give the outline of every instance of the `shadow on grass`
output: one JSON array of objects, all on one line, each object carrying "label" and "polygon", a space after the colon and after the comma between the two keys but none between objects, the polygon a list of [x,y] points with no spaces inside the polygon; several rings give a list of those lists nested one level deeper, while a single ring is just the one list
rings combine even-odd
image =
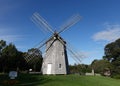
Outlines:
[{"label": "shadow on grass", "polygon": [[36,86],[43,85],[48,82],[52,80],[48,78],[43,76],[44,75],[34,74],[19,74],[17,78],[14,80],[10,80],[8,76],[8,74],[1,74],[0,77],[0,86]]}]

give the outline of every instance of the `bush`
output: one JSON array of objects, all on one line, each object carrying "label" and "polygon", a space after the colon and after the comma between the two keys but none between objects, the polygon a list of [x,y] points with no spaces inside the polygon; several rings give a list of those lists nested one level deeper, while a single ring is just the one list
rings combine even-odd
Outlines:
[{"label": "bush", "polygon": [[116,74],[118,75],[113,75],[112,78],[119,79],[120,79],[120,74]]}]

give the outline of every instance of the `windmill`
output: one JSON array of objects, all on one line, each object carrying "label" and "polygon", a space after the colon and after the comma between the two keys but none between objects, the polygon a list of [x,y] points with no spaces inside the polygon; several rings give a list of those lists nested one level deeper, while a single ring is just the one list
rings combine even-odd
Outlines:
[{"label": "windmill", "polygon": [[[32,16],[32,20],[36,25],[41,26],[46,30],[52,33],[52,36],[47,40],[41,43],[39,47],[37,48],[39,49],[45,45],[46,45],[46,49],[44,59],[43,57],[42,72],[44,74],[68,74],[69,72],[68,62],[67,49],[69,50],[74,57],[73,59],[77,61],[78,62],[80,62],[81,61],[79,57],[80,57],[80,55],[78,56],[79,55],[74,52],[73,51],[73,50],[66,45],[66,41],[60,36],[60,32],[61,33],[68,29],[79,21],[81,17],[78,15],[72,16],[65,24],[61,26],[59,31],[57,32],[58,31],[53,31],[52,27],[48,24],[46,20],[39,15],[40,14],[36,12],[36,14],[35,12]],[[28,56],[24,59],[29,62],[31,58],[32,59],[34,58],[34,56]]]}]

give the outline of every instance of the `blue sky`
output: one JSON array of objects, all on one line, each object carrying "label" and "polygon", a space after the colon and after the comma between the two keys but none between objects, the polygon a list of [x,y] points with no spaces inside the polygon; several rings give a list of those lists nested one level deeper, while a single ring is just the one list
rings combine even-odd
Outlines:
[{"label": "blue sky", "polygon": [[[31,16],[32,16],[34,12],[38,12],[41,16],[47,20],[49,24],[53,27],[53,30],[59,30],[59,27],[74,14],[78,14],[83,17],[82,18],[79,22],[64,32],[60,34],[68,43],[70,43],[77,52],[86,56],[85,58],[82,58],[82,63],[89,64],[95,59],[101,59],[104,54],[104,47],[106,44],[116,40],[116,39],[120,38],[120,0],[0,0],[0,39],[6,40],[8,44],[9,43],[11,42],[16,45],[17,48],[21,51],[27,51],[27,49],[29,49],[33,47],[37,44],[42,40],[49,37],[51,34],[48,32],[43,32],[31,21]],[[71,59],[69,59],[69,63],[72,64],[75,62]]]}]

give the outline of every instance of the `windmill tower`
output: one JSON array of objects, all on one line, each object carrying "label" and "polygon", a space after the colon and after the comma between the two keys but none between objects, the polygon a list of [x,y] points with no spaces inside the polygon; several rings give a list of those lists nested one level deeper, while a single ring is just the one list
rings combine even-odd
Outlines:
[{"label": "windmill tower", "polygon": [[[42,43],[41,44],[38,48],[39,50],[42,46],[46,45],[46,49],[44,59],[43,57],[42,72],[44,74],[67,74],[69,73],[68,62],[67,52],[66,48],[67,49],[75,56],[74,60],[75,59],[79,60],[78,56],[69,48],[67,48],[66,43],[66,42],[60,35],[60,33],[66,30],[76,23],[80,20],[80,16],[78,15],[72,16],[62,27],[61,25],[60,31],[56,32],[57,31],[53,31],[52,27],[48,24],[46,20],[41,17],[38,13],[34,13],[32,17],[32,21],[39,26],[41,26],[46,30],[52,33],[52,35],[49,39]],[[29,56],[27,57],[26,58],[27,62],[29,60]]]},{"label": "windmill tower", "polygon": [[66,45],[65,47],[66,42],[56,33],[54,33],[54,34],[46,43],[46,48],[49,50],[46,50],[46,52],[45,56],[43,60],[42,70],[43,74],[68,74],[69,71],[68,66],[68,61],[66,49]]}]

